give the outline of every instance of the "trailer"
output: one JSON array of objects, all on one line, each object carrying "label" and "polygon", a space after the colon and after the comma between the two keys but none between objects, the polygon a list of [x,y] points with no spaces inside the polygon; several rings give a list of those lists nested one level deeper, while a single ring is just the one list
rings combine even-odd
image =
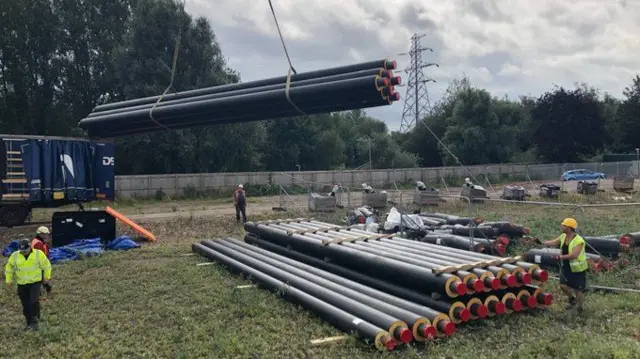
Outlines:
[{"label": "trailer", "polygon": [[22,225],[30,218],[33,208],[54,208],[75,204],[83,210],[82,204],[98,200],[114,201],[115,191],[115,144],[107,141],[95,141],[79,138],[23,135],[8,135],[0,134],[0,226],[12,227]]}]

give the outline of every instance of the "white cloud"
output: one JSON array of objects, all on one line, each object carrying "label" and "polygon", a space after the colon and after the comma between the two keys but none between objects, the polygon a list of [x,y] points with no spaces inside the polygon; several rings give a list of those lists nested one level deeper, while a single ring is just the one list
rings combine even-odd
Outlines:
[{"label": "white cloud", "polygon": [[[523,94],[538,95],[555,85],[572,86],[577,82],[584,82],[617,96],[630,84],[632,76],[639,71],[637,57],[640,51],[640,0],[575,0],[569,3],[549,0],[512,0],[508,2],[493,0],[396,0],[391,7],[389,0],[272,0],[295,68],[300,72],[362,61],[389,57],[397,59],[401,68],[408,66],[408,58],[397,54],[408,50],[411,33],[418,31],[428,34],[421,42],[435,51],[423,53],[426,60],[440,63],[440,68],[430,67],[426,73],[438,82],[429,86],[432,103],[439,98],[450,81],[465,73],[475,85],[484,87],[496,95],[508,94],[511,98]],[[187,0],[187,9],[192,15],[208,17],[231,67],[239,71],[244,81],[285,74],[288,68],[267,0]],[[367,112],[382,119],[393,129],[399,128],[403,102]],[[404,87],[398,90],[404,95]]]}]

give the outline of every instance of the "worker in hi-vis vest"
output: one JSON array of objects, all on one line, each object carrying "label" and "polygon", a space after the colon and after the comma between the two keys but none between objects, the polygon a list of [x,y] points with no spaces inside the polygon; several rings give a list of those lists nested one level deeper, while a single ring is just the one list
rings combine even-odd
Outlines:
[{"label": "worker in hi-vis vest", "polygon": [[40,305],[39,301],[40,295],[41,285],[49,283],[52,271],[50,262],[42,250],[32,249],[30,241],[27,239],[20,240],[18,250],[11,254],[5,267],[5,280],[7,285],[11,285],[15,281],[17,284],[17,292],[23,308],[23,314],[26,320],[27,329],[37,329],[39,318],[40,320]]},{"label": "worker in hi-vis vest", "polygon": [[560,276],[560,283],[562,291],[567,295],[569,303],[567,310],[577,307],[578,312],[583,312],[584,294],[586,286],[586,274],[588,267],[586,255],[586,242],[580,235],[576,233],[577,225],[576,219],[571,218],[566,218],[561,223],[562,234],[554,240],[542,242],[548,246],[560,246],[561,250],[561,255],[556,255],[556,260],[560,261],[561,265]]}]

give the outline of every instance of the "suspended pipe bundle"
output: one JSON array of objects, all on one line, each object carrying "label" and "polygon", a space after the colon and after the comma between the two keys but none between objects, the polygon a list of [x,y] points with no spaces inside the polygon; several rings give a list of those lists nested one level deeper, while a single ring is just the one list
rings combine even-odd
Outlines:
[{"label": "suspended pipe bundle", "polygon": [[[276,279],[264,272],[211,249],[200,244],[192,244],[192,250],[210,259],[215,260],[235,270],[250,276],[266,287],[280,292],[321,316],[343,330],[349,332],[355,332],[364,339],[372,340],[378,349],[393,350],[397,344],[389,332],[370,322],[342,309],[351,305],[360,308],[362,313],[366,313],[370,317],[376,317],[379,321],[390,320],[384,314],[345,298],[340,307],[328,303],[304,291],[281,280]],[[400,325],[396,329],[401,332],[404,326]]]},{"label": "suspended pipe bundle", "polygon": [[399,95],[393,88],[401,83],[401,78],[393,75],[392,70],[396,68],[396,61],[380,60],[298,74],[244,83],[218,86],[166,95],[161,98],[157,96],[97,106],[93,112],[79,122],[79,127],[88,131],[90,136],[104,138],[172,129],[180,129],[192,127],[255,121],[311,114],[331,112],[388,105],[399,100]]},{"label": "suspended pipe bundle", "polygon": [[[469,250],[471,243],[469,237],[465,237],[444,232],[437,231],[426,235],[419,240],[423,242],[459,249],[464,250]],[[502,255],[506,250],[506,246],[510,243],[507,237],[501,237],[500,241],[497,242],[481,237],[473,239],[473,252],[487,252],[493,254]]]},{"label": "suspended pipe bundle", "polygon": [[618,239],[609,237],[583,237],[587,244],[586,249],[587,253],[593,253],[600,254],[614,258],[618,258],[621,252],[627,252],[630,250],[630,246],[627,244],[621,243]]}]

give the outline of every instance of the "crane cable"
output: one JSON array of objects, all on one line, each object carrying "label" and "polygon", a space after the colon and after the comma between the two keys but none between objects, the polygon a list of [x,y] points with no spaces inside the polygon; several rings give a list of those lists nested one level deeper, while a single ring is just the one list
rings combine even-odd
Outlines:
[{"label": "crane cable", "polygon": [[299,112],[305,116],[309,116],[305,112],[300,109],[291,99],[290,95],[290,91],[291,79],[292,75],[297,74],[297,72],[293,66],[285,43],[273,5],[271,0],[268,0],[271,12],[273,16],[276,27],[289,65],[289,69],[287,75],[285,89],[285,96],[288,102]]}]

